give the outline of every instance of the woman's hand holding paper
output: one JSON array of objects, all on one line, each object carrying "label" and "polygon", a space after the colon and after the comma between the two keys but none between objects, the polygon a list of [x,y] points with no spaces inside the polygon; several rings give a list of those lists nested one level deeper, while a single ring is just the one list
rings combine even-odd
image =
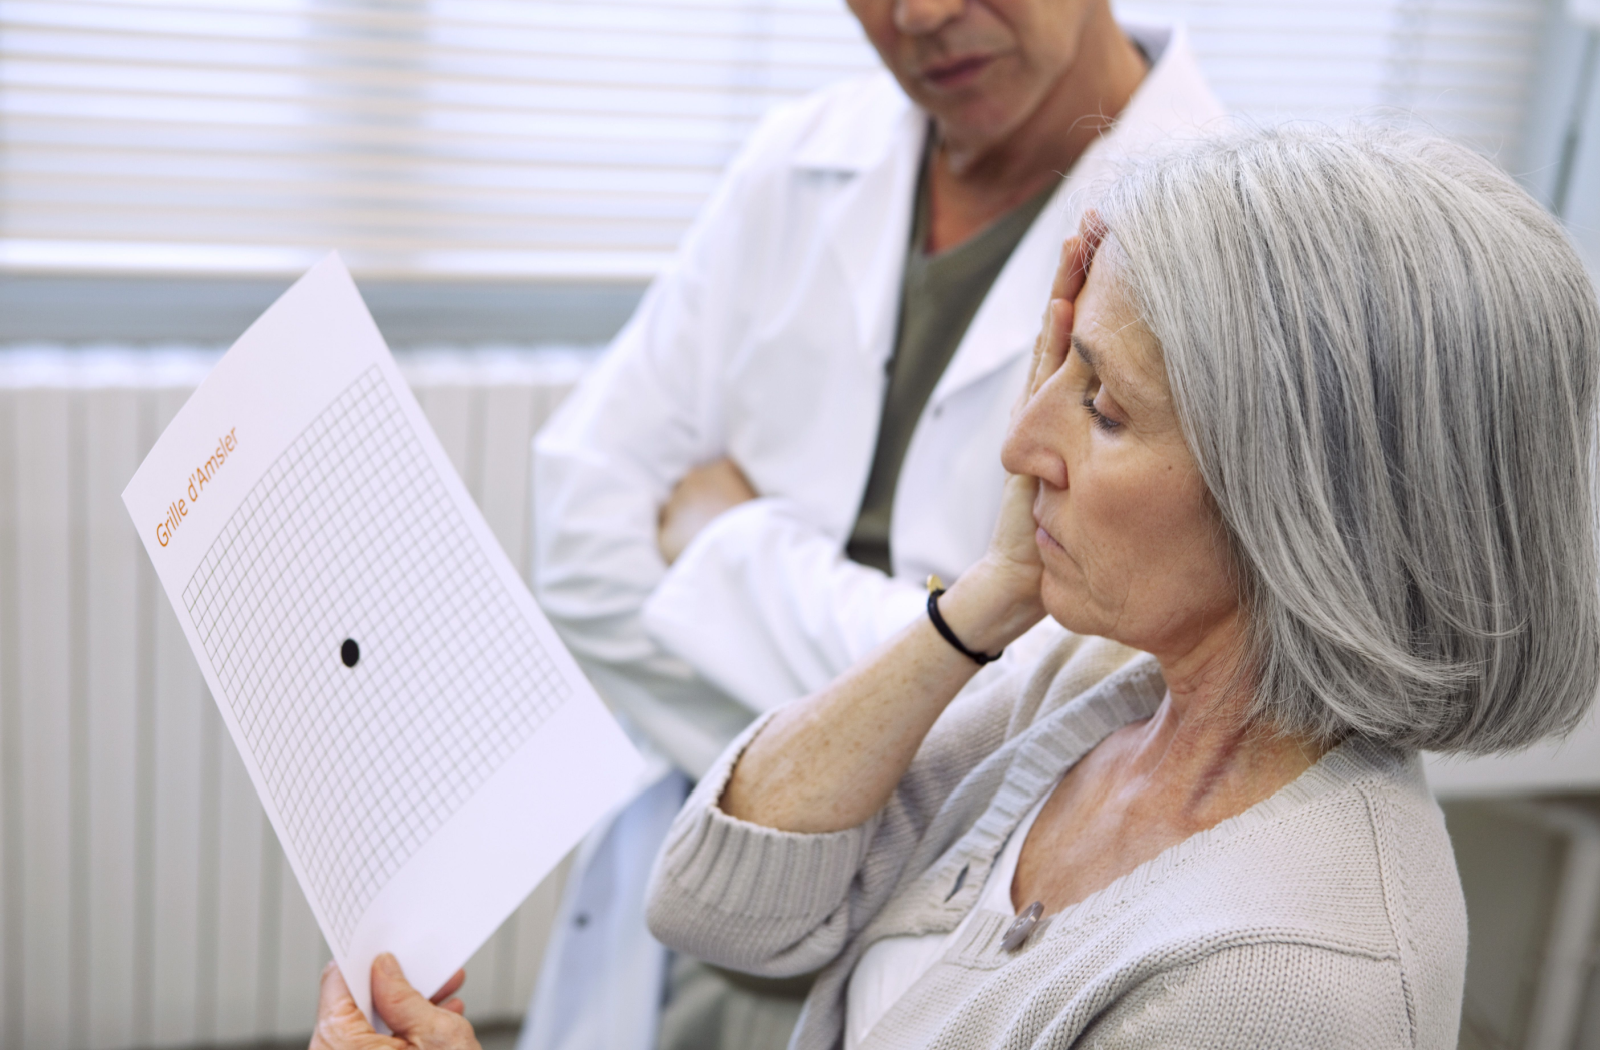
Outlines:
[{"label": "woman's hand holding paper", "polygon": [[392,1036],[377,1033],[352,997],[338,967],[331,962],[323,972],[316,1025],[308,1050],[480,1050],[472,1025],[463,1017],[463,1001],[453,997],[465,981],[465,971],[459,971],[429,1000],[409,984],[394,956],[386,953],[374,960],[371,976],[372,997],[376,1011],[393,1032]]}]

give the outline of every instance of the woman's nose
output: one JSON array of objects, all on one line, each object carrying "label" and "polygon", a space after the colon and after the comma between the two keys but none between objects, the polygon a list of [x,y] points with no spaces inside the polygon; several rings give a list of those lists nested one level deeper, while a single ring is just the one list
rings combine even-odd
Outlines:
[{"label": "woman's nose", "polygon": [[1009,473],[1034,476],[1059,490],[1068,487],[1068,469],[1063,455],[1068,421],[1059,398],[1052,398],[1052,383],[1048,383],[1028,401],[1014,419],[1002,447],[1002,463]]}]

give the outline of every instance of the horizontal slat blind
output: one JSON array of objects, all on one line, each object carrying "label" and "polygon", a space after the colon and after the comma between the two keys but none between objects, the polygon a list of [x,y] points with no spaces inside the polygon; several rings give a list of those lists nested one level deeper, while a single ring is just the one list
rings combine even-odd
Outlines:
[{"label": "horizontal slat blind", "polygon": [[638,275],[653,272],[668,256],[730,156],[769,105],[870,67],[873,58],[854,24],[832,0],[621,2],[593,0],[5,0],[0,5],[0,114],[4,117],[5,240],[0,263],[278,271],[302,266],[332,246],[367,274]]},{"label": "horizontal slat blind", "polygon": [[[647,277],[665,262],[727,161],[766,108],[876,63],[852,18],[837,0],[0,0],[0,270],[293,273],[334,246],[365,276]],[[1506,157],[1514,149],[1543,9],[1542,0],[1350,0],[1334,6],[1302,0],[1149,0],[1120,6],[1123,16],[1188,23],[1202,62],[1225,102],[1247,115],[1330,117],[1397,106]]]},{"label": "horizontal slat blind", "polygon": [[1301,0],[1141,0],[1122,5],[1123,15],[1186,23],[1207,74],[1220,97],[1235,111],[1255,120],[1413,117],[1426,126],[1464,140],[1513,167],[1519,161],[1520,133],[1531,92],[1547,5],[1544,0],[1347,0],[1333,5]]}]

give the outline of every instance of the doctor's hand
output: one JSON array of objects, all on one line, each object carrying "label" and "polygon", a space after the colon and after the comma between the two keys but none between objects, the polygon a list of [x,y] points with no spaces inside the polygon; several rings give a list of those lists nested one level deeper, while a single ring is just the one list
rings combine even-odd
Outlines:
[{"label": "doctor's hand", "polygon": [[664,560],[671,565],[701,530],[722,513],[744,502],[757,498],[757,494],[739,468],[731,459],[724,458],[691,470],[675,487],[660,512],[658,524],[658,548]]},{"label": "doctor's hand", "polygon": [[464,1007],[460,999],[452,998],[465,981],[464,971],[459,971],[430,999],[423,997],[406,979],[394,956],[386,953],[374,960],[371,976],[372,999],[378,1014],[395,1034],[378,1035],[355,1002],[337,966],[330,962],[323,972],[316,1025],[308,1050],[481,1050],[471,1024],[462,1015]]}]

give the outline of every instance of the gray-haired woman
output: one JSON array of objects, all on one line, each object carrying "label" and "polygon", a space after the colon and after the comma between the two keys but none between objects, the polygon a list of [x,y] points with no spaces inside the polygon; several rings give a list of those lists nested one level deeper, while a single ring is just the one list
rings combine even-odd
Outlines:
[{"label": "gray-haired woman", "polygon": [[[1600,317],[1593,288],[1556,224],[1487,162],[1437,140],[1380,132],[1274,131],[1201,144],[1137,168],[1108,192],[1082,238],[1069,242],[1004,458],[1014,476],[992,550],[895,641],[827,690],[759,720],[701,783],[678,819],[655,874],[651,926],[666,943],[725,966],[777,977],[820,971],[793,1039],[796,1048],[991,1047],[1454,1047],[1465,958],[1465,916],[1449,844],[1415,752],[1510,750],[1575,725],[1600,685],[1600,617],[1591,468]],[[325,975],[314,1048],[476,1047],[451,981],[428,1003],[386,958],[374,966],[374,1001],[401,1039],[374,1034],[332,967]],[[979,664],[1048,614],[1071,632],[1040,665],[957,697]]]},{"label": "gray-haired woman", "polygon": [[[1137,167],[1104,196],[1095,223],[1069,244],[1003,460],[1014,475],[992,550],[895,641],[831,687],[757,722],[700,784],[677,821],[654,876],[651,927],[665,943],[724,966],[776,977],[819,970],[794,1047],[1454,1047],[1465,958],[1465,915],[1449,843],[1415,752],[1512,749],[1574,725],[1600,684],[1600,626],[1591,467],[1600,317],[1592,285],[1554,222],[1490,164],[1444,142],[1394,133],[1279,130],[1202,144]],[[1072,632],[1040,666],[958,696],[979,665],[1047,614]]]}]

